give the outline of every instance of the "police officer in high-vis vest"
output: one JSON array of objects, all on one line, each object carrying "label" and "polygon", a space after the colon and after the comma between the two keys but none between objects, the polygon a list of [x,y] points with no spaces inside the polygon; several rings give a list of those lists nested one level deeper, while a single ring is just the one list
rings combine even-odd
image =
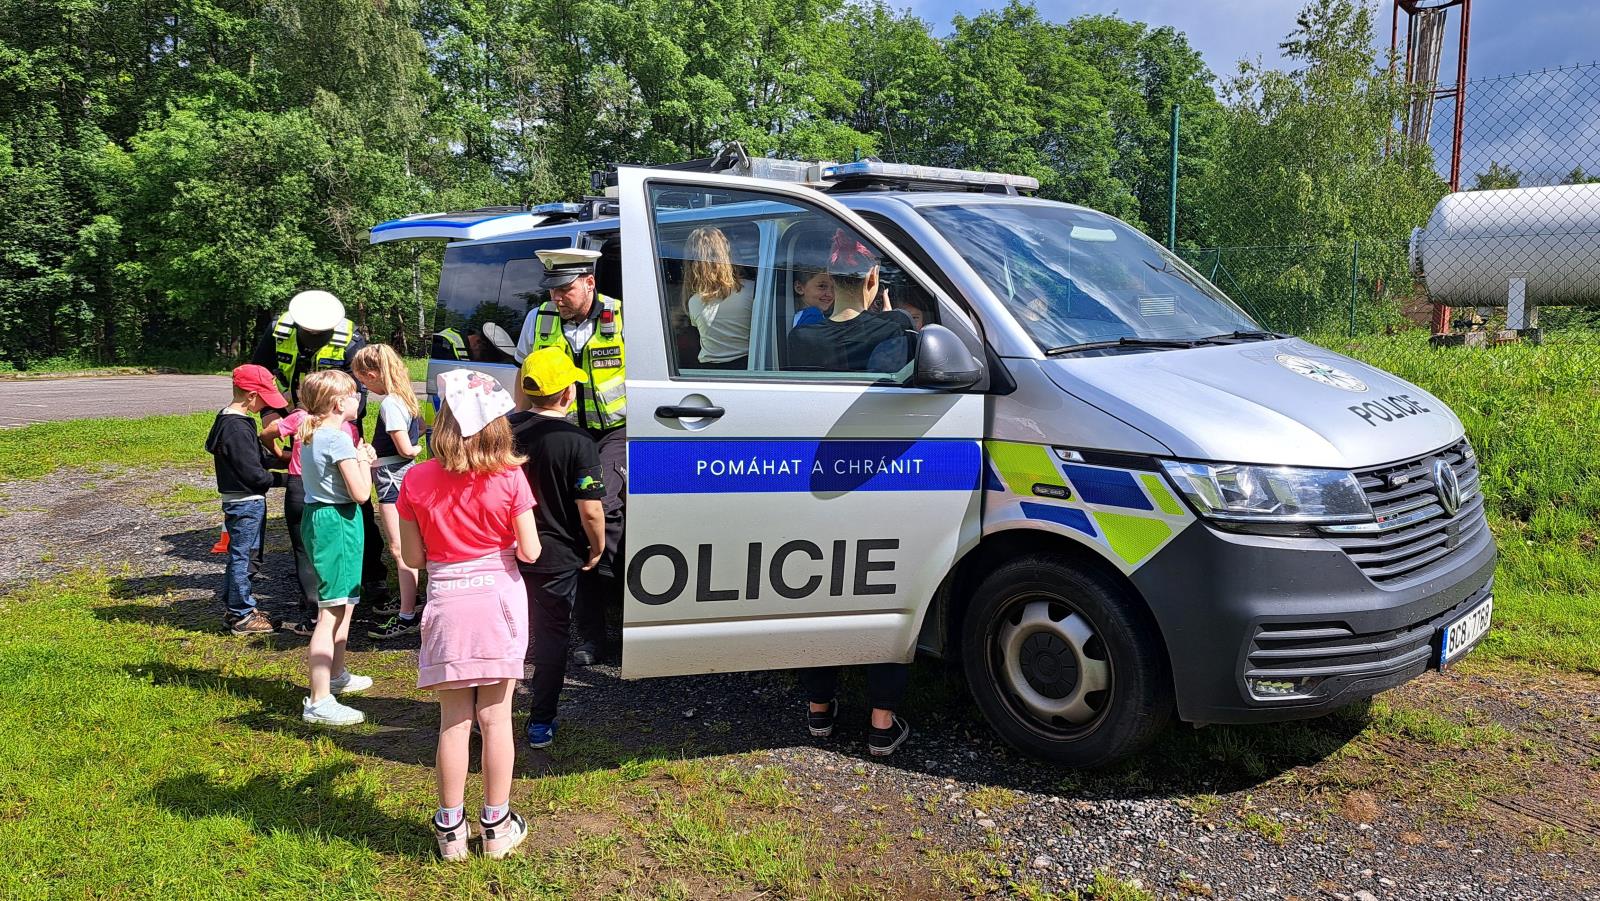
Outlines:
[{"label": "police officer in high-vis vest", "polygon": [[541,287],[549,291],[549,299],[527,315],[516,348],[519,360],[540,347],[560,347],[586,375],[568,417],[595,438],[605,474],[606,553],[595,570],[607,583],[580,591],[572,621],[580,641],[572,659],[581,666],[595,662],[605,639],[604,598],[617,594],[621,581],[620,563],[626,488],[626,433],[625,358],[621,301],[596,294],[594,271],[600,252],[581,248],[536,251],[545,272]]},{"label": "police officer in high-vis vest", "polygon": [[[342,303],[329,291],[302,291],[292,298],[287,311],[278,317],[256,348],[251,360],[274,373],[292,405],[298,405],[298,389],[305,374],[325,369],[338,369],[350,374],[350,361],[366,343],[345,315]],[[315,616],[317,579],[299,532],[305,504],[303,483],[299,475],[290,475],[285,500],[285,519],[296,560],[296,573],[303,604],[309,606],[308,614]],[[387,598],[386,569],[382,559],[383,541],[374,518],[369,499],[360,505],[364,528],[363,600],[381,604]],[[289,413],[289,409],[263,410],[264,430]],[[361,400],[361,416],[365,413],[366,392],[357,382]],[[294,631],[305,631],[310,624],[300,623]]]}]

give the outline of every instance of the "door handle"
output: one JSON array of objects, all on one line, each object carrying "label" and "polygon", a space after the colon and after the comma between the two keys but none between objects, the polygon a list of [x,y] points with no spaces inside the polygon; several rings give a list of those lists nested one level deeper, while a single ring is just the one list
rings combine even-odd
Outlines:
[{"label": "door handle", "polygon": [[693,418],[717,419],[725,415],[725,409],[720,406],[709,405],[705,406],[661,405],[656,408],[654,415],[658,418],[670,419]]}]

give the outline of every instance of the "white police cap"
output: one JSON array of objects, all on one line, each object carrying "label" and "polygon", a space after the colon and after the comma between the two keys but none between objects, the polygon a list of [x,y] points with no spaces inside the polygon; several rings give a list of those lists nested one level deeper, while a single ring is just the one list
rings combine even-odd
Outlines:
[{"label": "white police cap", "polygon": [[540,250],[535,252],[546,272],[540,286],[547,289],[565,286],[580,276],[594,274],[596,262],[601,256],[600,251],[584,248],[565,248],[554,250]]},{"label": "white police cap", "polygon": [[344,307],[337,297],[330,292],[319,290],[307,290],[297,294],[291,299],[288,310],[290,317],[297,327],[314,332],[331,331],[345,318]]}]

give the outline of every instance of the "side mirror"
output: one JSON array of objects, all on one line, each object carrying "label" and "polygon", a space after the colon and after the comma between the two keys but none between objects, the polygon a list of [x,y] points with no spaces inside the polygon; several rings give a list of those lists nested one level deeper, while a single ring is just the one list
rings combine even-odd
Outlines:
[{"label": "side mirror", "polygon": [[928,324],[919,332],[911,384],[917,387],[948,391],[958,390],[969,387],[980,380],[984,371],[983,363],[973,357],[959,337],[945,327],[935,324]]}]

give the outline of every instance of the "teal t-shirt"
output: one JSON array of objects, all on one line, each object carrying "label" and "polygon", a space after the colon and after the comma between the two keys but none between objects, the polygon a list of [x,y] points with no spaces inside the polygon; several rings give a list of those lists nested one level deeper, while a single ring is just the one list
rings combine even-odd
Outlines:
[{"label": "teal t-shirt", "polygon": [[302,476],[306,503],[342,504],[356,501],[348,493],[343,476],[339,468],[339,461],[357,457],[353,441],[345,429],[324,427],[315,430],[310,441],[301,451]]}]

